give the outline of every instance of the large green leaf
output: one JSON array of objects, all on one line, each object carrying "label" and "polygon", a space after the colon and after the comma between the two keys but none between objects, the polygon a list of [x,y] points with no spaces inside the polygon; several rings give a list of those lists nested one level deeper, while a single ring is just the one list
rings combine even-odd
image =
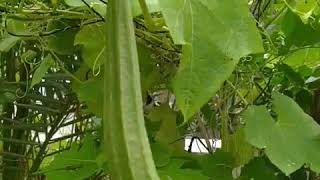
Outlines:
[{"label": "large green leaf", "polygon": [[176,127],[176,119],[177,113],[172,110],[168,105],[163,105],[159,107],[155,107],[148,115],[148,118],[154,122],[156,122],[160,121],[161,125],[159,130],[156,134],[155,140],[156,140],[174,149],[179,150],[183,150],[183,148],[182,144],[178,142],[174,143],[172,143],[178,139],[179,139],[178,132],[178,131]]},{"label": "large green leaf", "polygon": [[266,154],[273,163],[286,174],[288,175],[298,169],[305,164],[310,165],[311,169],[317,172],[320,172],[320,155],[319,151],[320,145],[320,127],[309,115],[305,114],[301,108],[291,99],[288,97],[275,92],[272,97],[273,99],[273,109],[277,115],[277,121],[274,120],[267,109],[262,106],[254,106],[249,108],[245,113],[243,117],[246,122],[245,132],[247,141],[258,148],[264,148]]},{"label": "large green leaf", "polygon": [[[87,110],[92,113],[99,117],[102,117],[103,107],[103,99],[101,98],[104,94],[104,88],[103,79],[99,76],[90,79],[81,84],[73,83],[73,89],[77,94],[80,101],[85,102],[88,108]],[[141,87],[143,95],[147,94],[146,92],[156,85],[160,80],[161,75],[158,68],[157,69],[156,64],[151,57],[151,51],[142,45],[138,45],[138,53],[140,69],[141,77]],[[85,74],[88,70],[85,64],[80,67],[82,67],[81,71],[76,74]],[[97,93],[91,93],[95,91]]]},{"label": "large green leaf", "polygon": [[[48,39],[48,48],[60,54],[66,55],[65,54],[71,55],[70,54],[74,53],[74,40],[77,30],[75,29],[70,29],[72,30],[68,30],[56,33],[52,36],[49,36]],[[58,29],[65,28],[66,26],[64,22],[56,21],[50,21],[48,25],[48,31],[52,31]]]},{"label": "large green leaf", "polygon": [[100,97],[103,97],[104,94],[103,79],[100,77],[92,79],[91,79],[87,81],[82,84],[79,84],[79,86],[73,88],[73,90],[77,93],[79,100],[86,103],[88,110],[90,113],[94,113],[97,117],[102,117],[103,107],[103,99]]},{"label": "large green leaf", "polygon": [[221,139],[223,140],[222,149],[223,151],[228,152],[233,156],[235,163],[238,166],[240,166],[247,163],[254,157],[254,153],[255,151],[253,147],[246,141],[245,137],[244,128],[240,127],[242,128],[238,128],[236,132],[234,134],[230,135],[228,134],[226,138],[227,139]]},{"label": "large green leaf", "polygon": [[[81,84],[77,84],[73,83],[73,90],[77,93],[79,100],[86,103],[89,112],[94,113],[97,117],[102,117],[103,103],[103,99],[101,98],[104,94],[103,80],[100,76],[88,80]],[[138,45],[138,53],[140,69],[141,77],[141,86],[143,95],[160,81],[160,77],[161,75],[158,68],[157,69],[155,63],[151,57],[151,51],[142,45]],[[79,72],[76,74],[85,74],[88,70],[85,65],[80,66],[85,70],[83,72]],[[91,93],[95,91],[97,93]]]},{"label": "large green leaf", "polygon": [[160,173],[161,180],[204,180],[208,180],[209,178],[203,174],[202,174],[201,170],[191,169],[186,168],[182,168],[182,167],[185,162],[185,160],[181,159],[172,159],[170,163],[166,166],[158,169],[159,175]]},{"label": "large green leaf", "polygon": [[319,63],[320,57],[320,49],[318,48],[308,48],[304,49],[299,49],[288,55],[284,61],[287,64],[293,67],[297,67],[305,65],[309,67],[314,67]]},{"label": "large green leaf", "polygon": [[281,27],[281,33],[285,38],[284,44],[288,49],[292,46],[297,47],[301,47],[309,45],[313,45],[320,42],[320,30],[311,26],[308,24],[304,24],[301,20],[297,15],[290,11],[288,11],[283,17],[282,19],[280,29]]},{"label": "large green leaf", "polygon": [[222,180],[233,180],[232,174],[232,170],[235,166],[234,160],[231,154],[230,153],[222,152],[221,150],[217,150],[213,155],[208,155],[199,157],[198,160],[200,165],[203,170],[204,173],[213,179]]},{"label": "large green leaf", "polygon": [[95,174],[99,169],[96,163],[96,157],[98,154],[98,149],[99,149],[94,137],[88,134],[83,141],[82,147],[75,143],[73,144],[71,149],[55,156],[54,160],[50,164],[50,165],[43,170],[48,180],[60,180],[64,179],[71,180],[78,180],[87,178]]},{"label": "large green leaf", "polygon": [[302,76],[301,78],[301,75],[292,68],[289,66],[285,64],[281,64],[276,67],[280,70],[280,71],[284,73],[284,75],[289,81],[291,83],[299,87],[299,86],[303,86],[304,84],[304,80]]},{"label": "large green leaf", "polygon": [[317,5],[317,0],[284,0],[289,8],[295,13],[299,15],[303,21],[307,22],[308,18],[312,15],[313,11],[316,9]]},{"label": "large green leaf", "polygon": [[151,144],[151,148],[152,152],[156,167],[158,168],[163,167],[169,164],[170,162],[171,154],[167,147],[164,145],[158,142]]},{"label": "large green leaf", "polygon": [[187,19],[185,11],[185,7],[184,3],[188,1],[180,0],[161,0],[163,1],[159,1],[159,4],[164,17],[165,17],[166,23],[169,28],[171,34],[173,39],[176,44],[183,44],[185,43],[183,31],[184,31],[184,26],[183,24],[185,20],[185,18]]},{"label": "large green leaf", "polygon": [[263,51],[262,42],[254,22],[253,18],[248,11],[247,2],[234,0],[226,1],[215,1],[193,0],[188,1],[180,0],[163,0],[159,2],[169,28],[174,40],[178,44],[184,44],[183,49],[183,57],[177,74],[174,81],[174,90],[177,100],[177,104],[182,111],[186,119],[190,118],[195,112],[199,110],[204,103],[209,100],[220,87],[220,86],[231,74],[240,58],[249,54]]},{"label": "large green leaf", "polygon": [[268,159],[263,157],[261,157],[253,159],[241,169],[241,176],[237,179],[240,180],[251,180],[255,179],[260,180],[286,180],[290,179],[283,174],[282,174],[280,170],[275,167]]}]

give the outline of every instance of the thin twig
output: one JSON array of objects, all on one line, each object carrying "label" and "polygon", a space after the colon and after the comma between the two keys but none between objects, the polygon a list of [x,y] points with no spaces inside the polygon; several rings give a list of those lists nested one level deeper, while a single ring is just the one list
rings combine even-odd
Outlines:
[{"label": "thin twig", "polygon": [[99,23],[104,21],[102,19],[94,21],[90,22],[89,22],[79,25],[72,26],[68,26],[64,28],[59,29],[55,29],[51,31],[45,32],[40,32],[37,34],[18,34],[14,32],[12,32],[8,29],[7,24],[7,19],[5,19],[5,28],[7,33],[12,36],[19,37],[29,38],[34,37],[44,37],[53,35],[58,33],[67,31],[68,30],[76,29],[80,28],[84,26]]},{"label": "thin twig", "polygon": [[231,86],[232,88],[237,94],[243,102],[245,105],[246,107],[249,103],[247,101],[238,90],[233,84],[233,83],[228,80],[225,81],[229,84],[230,88]]},{"label": "thin twig", "polygon": [[105,18],[91,6],[84,0],[81,0],[88,8],[102,20],[105,21]]},{"label": "thin twig", "polygon": [[199,113],[198,116],[198,122],[200,130],[205,139],[208,149],[208,151],[211,155],[214,151],[212,147],[212,144],[210,142],[210,138],[207,130],[206,129],[205,125],[204,124],[203,116]]}]

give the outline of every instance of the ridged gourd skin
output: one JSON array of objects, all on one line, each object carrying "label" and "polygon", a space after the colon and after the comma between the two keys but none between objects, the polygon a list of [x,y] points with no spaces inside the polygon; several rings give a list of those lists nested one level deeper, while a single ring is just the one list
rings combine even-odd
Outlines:
[{"label": "ridged gourd skin", "polygon": [[106,32],[107,40],[107,57],[105,61],[105,91],[103,117],[103,122],[105,151],[108,161],[108,166],[112,180],[159,180],[152,156],[144,123],[141,89],[140,84],[140,77],[138,57],[130,5],[130,0],[109,0],[107,10],[107,28]]}]

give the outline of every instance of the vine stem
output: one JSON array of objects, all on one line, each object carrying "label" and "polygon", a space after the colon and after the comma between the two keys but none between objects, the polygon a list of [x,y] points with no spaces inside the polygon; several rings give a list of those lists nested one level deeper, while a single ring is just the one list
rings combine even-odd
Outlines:
[{"label": "vine stem", "polygon": [[233,89],[237,94],[243,102],[245,105],[246,106],[250,105],[249,104],[247,101],[241,94],[233,84],[233,83],[228,80],[225,81],[230,85],[230,87],[234,88]]},{"label": "vine stem", "polygon": [[[214,150],[213,151],[212,145],[210,141],[210,140],[209,134],[204,124],[203,116],[199,113],[198,114],[198,122],[200,130],[205,139],[207,147],[208,150],[210,154],[212,154]],[[201,139],[200,140],[201,142]]]},{"label": "vine stem", "polygon": [[[295,13],[299,15],[300,16],[304,16],[306,13],[300,11],[290,5],[287,1],[288,0],[283,0],[283,1],[290,10]],[[311,19],[315,20],[311,15],[310,18],[313,18]]]},{"label": "vine stem", "polygon": [[147,25],[148,29],[153,30],[154,28],[154,22],[152,17],[149,11],[147,4],[145,0],[139,0],[139,3],[142,10],[142,12],[146,22],[146,27]]},{"label": "vine stem", "polygon": [[287,7],[288,6],[284,6],[272,19],[269,19],[271,20],[267,22],[264,26],[265,30],[266,29],[275,21],[279,18],[282,13],[286,11]]},{"label": "vine stem", "polygon": [[[0,9],[2,10],[1,14],[6,14],[8,18],[9,17],[12,18],[23,15],[27,16],[29,17],[24,17],[29,20],[32,19],[32,15],[45,14],[51,14],[56,12],[59,13],[64,16],[64,18],[76,19],[87,18],[94,18],[95,16],[85,13],[75,11],[71,11],[67,9],[56,9],[54,12],[54,10],[49,8],[41,9],[42,8],[36,9],[27,9],[23,8],[19,9],[19,7],[11,7],[0,5]],[[13,11],[17,11],[16,13],[12,14],[10,12]],[[44,19],[48,17],[46,16],[42,17],[40,17]]]}]

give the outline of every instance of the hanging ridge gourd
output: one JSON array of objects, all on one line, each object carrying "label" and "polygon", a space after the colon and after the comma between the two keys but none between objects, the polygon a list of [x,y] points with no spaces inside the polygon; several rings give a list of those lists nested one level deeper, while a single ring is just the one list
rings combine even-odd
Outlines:
[{"label": "hanging ridge gourd", "polygon": [[129,0],[108,0],[107,17],[107,29],[106,34],[108,34],[107,43],[107,57],[105,60],[105,91],[103,116],[104,121],[103,125],[104,131],[105,150],[107,154],[111,177],[112,180],[159,180],[153,160],[145,128],[144,123],[140,78],[139,65],[130,6]]}]

